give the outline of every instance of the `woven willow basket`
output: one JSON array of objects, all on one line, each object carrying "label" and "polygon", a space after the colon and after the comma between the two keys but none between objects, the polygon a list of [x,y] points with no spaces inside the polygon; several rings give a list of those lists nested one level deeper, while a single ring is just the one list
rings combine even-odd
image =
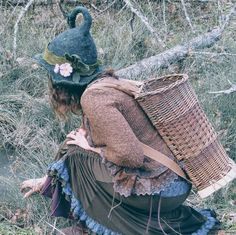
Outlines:
[{"label": "woven willow basket", "polygon": [[227,155],[224,149],[218,140],[217,135],[200,105],[193,89],[188,81],[188,75],[177,74],[154,79],[146,80],[143,85],[141,91],[136,95],[136,99],[148,116],[177,159],[183,164],[184,169],[193,183],[197,188],[200,196],[205,197],[211,194],[215,191],[221,188],[236,177],[236,169],[235,164]]}]

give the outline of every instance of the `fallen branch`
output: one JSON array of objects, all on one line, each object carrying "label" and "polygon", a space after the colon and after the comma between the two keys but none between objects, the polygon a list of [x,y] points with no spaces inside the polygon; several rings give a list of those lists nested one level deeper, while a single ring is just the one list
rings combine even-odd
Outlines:
[{"label": "fallen branch", "polygon": [[210,94],[229,94],[235,92],[236,92],[236,84],[232,84],[228,79],[229,84],[230,82],[231,87],[230,88],[225,90],[215,91],[207,92]]},{"label": "fallen branch", "polygon": [[14,60],[16,59],[16,55],[17,43],[17,39],[18,27],[19,23],[23,17],[24,15],[27,11],[34,1],[35,0],[29,0],[25,7],[22,9],[20,13],[14,26],[14,31],[13,46],[13,56]]},{"label": "fallen branch", "polygon": [[236,56],[236,53],[232,53],[222,52],[217,53],[219,52],[213,53],[215,52],[203,52],[195,51],[191,51],[191,54],[205,55],[214,56]]},{"label": "fallen branch", "polygon": [[133,7],[132,3],[128,0],[123,0],[133,13],[136,14],[145,25],[147,28],[154,36],[161,46],[162,47],[166,47],[162,40],[154,28],[148,20],[146,16],[145,16],[137,9]]},{"label": "fallen branch", "polygon": [[159,69],[169,67],[169,65],[179,61],[185,58],[189,55],[191,51],[195,51],[196,50],[210,47],[216,43],[220,38],[227,25],[228,25],[232,17],[236,12],[236,3],[233,7],[225,18],[224,22],[221,26],[216,28],[209,32],[192,39],[187,43],[181,44],[183,45],[178,45],[159,54],[142,60],[132,65],[114,72],[117,76],[129,79],[136,79],[142,75],[148,76]]},{"label": "fallen branch", "polygon": [[126,78],[128,79],[140,77],[143,73],[147,76],[157,70],[162,68],[166,68],[170,65],[174,63],[183,59],[188,56],[190,51],[204,48],[212,46],[215,42],[219,40],[221,33],[219,29],[216,29],[212,31],[201,36],[196,37],[189,42],[182,45],[178,45],[159,54],[142,60],[130,66],[123,69],[118,70],[115,74],[120,77]]}]

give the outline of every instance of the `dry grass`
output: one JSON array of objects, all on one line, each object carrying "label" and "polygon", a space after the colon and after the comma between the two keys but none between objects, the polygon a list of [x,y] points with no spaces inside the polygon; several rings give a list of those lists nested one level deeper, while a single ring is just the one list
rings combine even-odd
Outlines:
[{"label": "dry grass", "polygon": [[[37,234],[51,234],[52,228],[46,223],[55,224],[54,220],[49,215],[48,202],[40,196],[35,196],[28,200],[23,200],[18,188],[21,181],[27,178],[38,177],[44,174],[47,168],[47,164],[51,162],[58,148],[59,143],[65,138],[66,133],[78,126],[79,118],[74,117],[67,123],[62,123],[57,120],[51,110],[47,98],[46,72],[34,65],[34,61],[30,58],[35,54],[41,52],[49,40],[66,28],[66,24],[61,15],[57,6],[50,8],[41,8],[31,9],[20,22],[17,45],[17,61],[13,61],[12,55],[13,35],[13,26],[21,8],[8,5],[7,9],[3,4],[0,9],[0,126],[0,143],[4,148],[14,150],[14,162],[12,166],[13,177],[1,176],[0,183],[5,184],[8,190],[7,194],[0,202],[0,213],[2,222],[0,226],[0,234],[4,231],[11,231],[3,234]],[[161,75],[173,72],[189,73],[191,81],[208,116],[216,128],[225,147],[232,158],[236,160],[236,149],[235,145],[236,133],[236,113],[235,94],[217,96],[207,93],[211,91],[220,90],[229,87],[228,80],[236,85],[236,56],[231,54],[236,54],[235,29],[235,19],[221,40],[214,46],[206,51],[214,54],[194,53],[184,61],[165,70],[158,71],[153,75]],[[97,44],[100,57],[105,66],[111,66],[117,69],[131,64],[143,58],[159,53],[162,49],[139,19],[136,16],[132,24],[133,15],[129,10],[118,4],[99,15],[93,8],[92,12],[94,19],[93,34]],[[213,0],[206,4],[194,2],[186,5],[192,23],[195,30],[195,35],[191,31],[187,22],[180,3],[174,1],[163,6],[163,2],[155,1],[139,1],[139,8],[147,17],[165,41],[168,48],[185,41],[217,25],[220,14],[230,8],[231,2],[226,0],[221,9]],[[235,221],[230,216],[235,209],[236,197],[236,189],[235,184],[231,184],[227,188],[205,200],[201,200],[195,196],[190,197],[188,203],[201,207],[210,207],[216,209],[227,230],[235,229]],[[22,224],[12,220],[17,211],[25,209],[24,225],[32,230],[22,230]],[[64,220],[56,221],[56,226],[63,227]],[[103,10],[106,4],[98,4]]]}]

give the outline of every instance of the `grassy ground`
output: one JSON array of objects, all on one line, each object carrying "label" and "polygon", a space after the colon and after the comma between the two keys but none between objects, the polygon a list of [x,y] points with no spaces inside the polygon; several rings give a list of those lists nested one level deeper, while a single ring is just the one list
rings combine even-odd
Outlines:
[{"label": "grassy ground", "polygon": [[[13,55],[14,25],[19,14],[21,8],[2,4],[0,10],[0,145],[7,150],[14,152],[14,162],[11,167],[12,177],[6,175],[0,176],[0,183],[7,187],[7,194],[0,200],[0,234],[51,234],[54,227],[63,227],[66,221],[50,218],[48,210],[50,203],[40,196],[35,196],[27,200],[23,200],[18,186],[23,179],[42,176],[45,172],[48,163],[52,161],[60,143],[68,132],[77,126],[80,121],[78,117],[73,117],[68,123],[63,123],[56,119],[49,106],[47,98],[47,84],[45,71],[35,65],[32,56],[42,51],[47,43],[57,34],[67,27],[57,6],[52,8],[38,7],[29,10],[20,23],[17,37],[16,60],[14,60]],[[236,22],[234,18],[220,41],[211,48],[192,53],[181,65],[174,65],[164,70],[157,71],[155,75],[161,75],[175,72],[188,73],[201,103],[204,109],[217,131],[230,157],[236,160],[236,149],[235,145],[236,131],[236,103],[236,92],[228,95],[219,95],[209,94],[209,91],[223,90],[230,87],[228,80],[236,85],[236,41]],[[159,53],[163,50],[141,21],[136,16],[132,22],[133,14],[121,4],[117,4],[100,15],[96,10],[91,9],[94,18],[93,33],[98,49],[100,58],[105,66],[111,66],[116,69],[129,65],[143,58]],[[186,19],[181,4],[176,1],[140,1],[136,5],[148,18],[157,31],[164,40],[168,48],[181,43],[218,25],[220,16],[232,7],[232,1],[210,1],[206,3],[195,1],[191,4],[187,2],[187,10],[192,22],[195,32],[192,32]],[[236,216],[234,212],[236,208],[236,185],[233,183],[204,201],[192,194],[187,203],[200,207],[210,207],[216,210],[223,225],[228,231],[236,230]],[[96,6],[102,10],[108,5],[100,3]]]}]

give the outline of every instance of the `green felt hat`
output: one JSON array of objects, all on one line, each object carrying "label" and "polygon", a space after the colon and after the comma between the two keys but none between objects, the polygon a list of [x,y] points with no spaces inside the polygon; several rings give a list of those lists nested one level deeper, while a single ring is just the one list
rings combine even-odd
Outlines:
[{"label": "green felt hat", "polygon": [[[95,79],[102,70],[97,57],[97,53],[96,46],[92,37],[90,33],[90,29],[92,24],[92,18],[88,11],[85,7],[76,7],[71,13],[67,15],[67,21],[70,28],[56,36],[47,46],[43,54],[36,55],[35,58],[39,64],[43,66],[50,74],[52,78],[53,84],[79,86],[88,84]],[[81,12],[83,16],[83,22],[77,27],[75,22],[76,20],[76,16]]]}]

